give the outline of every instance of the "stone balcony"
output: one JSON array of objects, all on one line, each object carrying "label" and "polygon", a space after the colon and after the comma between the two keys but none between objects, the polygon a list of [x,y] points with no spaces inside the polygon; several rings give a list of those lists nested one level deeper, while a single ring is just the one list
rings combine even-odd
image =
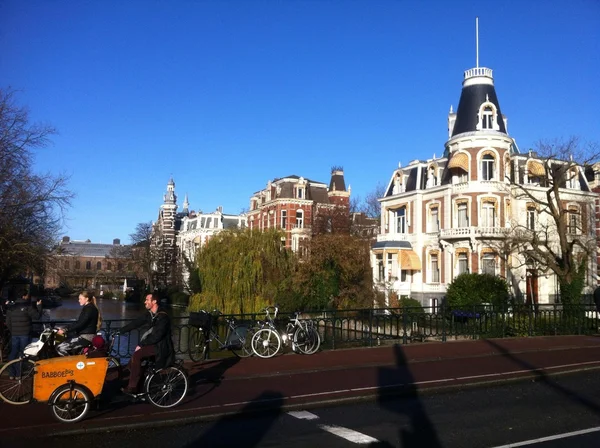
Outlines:
[{"label": "stone balcony", "polygon": [[440,232],[440,238],[445,239],[477,238],[502,238],[506,237],[510,230],[509,228],[495,227],[474,227],[465,227],[446,229],[442,229]]}]

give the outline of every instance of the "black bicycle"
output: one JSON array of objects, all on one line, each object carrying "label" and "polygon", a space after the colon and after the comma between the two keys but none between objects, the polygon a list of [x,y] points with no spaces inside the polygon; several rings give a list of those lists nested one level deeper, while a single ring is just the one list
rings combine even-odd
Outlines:
[{"label": "black bicycle", "polygon": [[240,324],[233,318],[225,318],[227,325],[227,331],[224,339],[221,339],[217,331],[217,321],[218,317],[221,313],[216,310],[211,313],[203,311],[190,313],[189,321],[190,329],[188,348],[190,359],[196,362],[206,360],[209,349],[210,342],[216,341],[218,351],[227,349],[240,358],[252,356],[253,352],[251,346],[253,332],[251,327],[245,324]]}]

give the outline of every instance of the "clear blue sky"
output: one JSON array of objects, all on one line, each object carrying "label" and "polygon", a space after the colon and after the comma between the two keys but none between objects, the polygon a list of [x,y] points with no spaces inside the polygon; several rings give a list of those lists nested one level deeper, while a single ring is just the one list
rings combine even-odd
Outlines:
[{"label": "clear blue sky", "polygon": [[480,66],[492,68],[502,112],[509,118],[509,132],[524,151],[539,139],[575,136],[600,143],[599,109],[600,99],[600,2],[593,0],[537,1],[393,1],[389,0],[169,1],[0,0],[0,85],[21,90],[19,101],[30,108],[33,120],[50,123],[60,130],[52,145],[37,154],[37,170],[69,173],[71,189],[77,194],[63,234],[102,243],[119,237],[125,243],[137,223],[156,219],[168,179],[173,175],[180,206],[187,191],[192,210],[212,211],[221,205],[226,213],[237,213],[248,206],[251,194],[265,187],[268,180],[293,174],[328,183],[331,166],[342,165],[353,194],[363,197],[380,183],[386,184],[397,164],[441,155],[447,138],[447,114],[451,105],[458,107],[463,71],[475,66],[475,16],[479,16]]}]

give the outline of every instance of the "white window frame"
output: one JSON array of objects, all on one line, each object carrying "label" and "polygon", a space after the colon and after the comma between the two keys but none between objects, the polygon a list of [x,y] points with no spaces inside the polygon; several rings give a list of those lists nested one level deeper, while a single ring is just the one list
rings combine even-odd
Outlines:
[{"label": "white window frame", "polygon": [[436,254],[431,254],[430,257],[430,267],[431,275],[430,282],[433,283],[440,283],[439,255],[436,252]]},{"label": "white window frame", "polygon": [[468,253],[459,253],[457,257],[457,275],[459,275],[463,273],[468,273],[469,271]]},{"label": "white window frame", "polygon": [[[487,253],[482,256],[481,261],[481,273],[484,274],[490,274],[495,276],[496,274],[496,258],[493,254],[489,253]],[[491,260],[493,266],[491,270],[489,268],[488,264]]]},{"label": "white window frame", "polygon": [[490,181],[495,179],[495,165],[496,158],[491,154],[488,153],[483,155],[480,162],[481,174],[481,179],[485,181]]},{"label": "white window frame", "polygon": [[533,207],[528,207],[526,213],[526,226],[528,230],[536,230],[536,220],[537,210]]},{"label": "white window frame", "polygon": [[280,220],[281,228],[284,230],[286,230],[287,224],[287,210],[281,210],[281,215]]},{"label": "white window frame", "polygon": [[396,228],[396,234],[404,234],[408,233],[407,230],[407,207],[404,206],[396,210],[395,214]]},{"label": "white window frame", "polygon": [[457,205],[457,223],[456,227],[458,228],[462,228],[469,227],[468,204],[469,203],[460,203],[458,204]]},{"label": "white window frame", "polygon": [[481,220],[480,227],[491,228],[496,226],[496,208],[494,203],[488,202],[483,202],[481,208]]},{"label": "white window frame", "polygon": [[439,205],[435,205],[430,207],[429,216],[429,232],[439,232],[440,228],[439,223]]},{"label": "white window frame", "polygon": [[296,212],[296,228],[304,228],[304,210],[300,209],[299,208]]}]

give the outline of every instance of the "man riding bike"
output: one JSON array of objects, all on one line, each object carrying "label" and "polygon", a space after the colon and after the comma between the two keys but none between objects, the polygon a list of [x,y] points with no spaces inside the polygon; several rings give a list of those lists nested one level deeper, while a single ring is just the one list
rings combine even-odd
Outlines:
[{"label": "man riding bike", "polygon": [[142,373],[141,370],[141,363],[143,359],[155,356],[155,367],[159,369],[167,367],[173,364],[175,360],[175,353],[171,335],[171,325],[169,316],[160,306],[160,300],[157,292],[146,296],[144,306],[149,311],[137,319],[121,328],[119,333],[124,333],[140,327],[140,338],[130,362],[130,376],[128,386],[122,389],[122,391],[129,394],[136,394]]}]

